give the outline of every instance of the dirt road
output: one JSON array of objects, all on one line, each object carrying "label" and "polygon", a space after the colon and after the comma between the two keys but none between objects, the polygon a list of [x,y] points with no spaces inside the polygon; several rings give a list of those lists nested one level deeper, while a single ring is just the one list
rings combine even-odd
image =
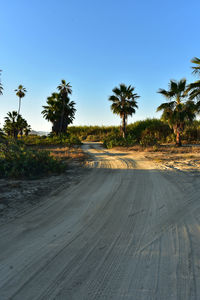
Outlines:
[{"label": "dirt road", "polygon": [[73,186],[57,195],[18,219],[6,224],[0,228],[0,300],[15,299],[24,300],[39,299],[88,300],[93,299],[169,300],[177,299],[200,300],[200,177],[177,171],[163,171],[156,168],[154,164],[145,160],[141,154],[127,153],[102,149],[99,144],[86,144],[84,149],[94,156],[87,166],[92,168],[78,185]]}]

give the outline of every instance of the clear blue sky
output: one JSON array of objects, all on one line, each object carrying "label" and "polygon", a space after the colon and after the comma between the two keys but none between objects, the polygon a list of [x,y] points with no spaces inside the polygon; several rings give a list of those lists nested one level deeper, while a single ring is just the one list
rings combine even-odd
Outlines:
[{"label": "clear blue sky", "polygon": [[139,108],[133,118],[129,118],[129,122],[148,117],[160,116],[155,111],[157,106],[163,101],[162,96],[156,93],[159,88],[167,89],[169,80],[185,77],[191,82],[196,79],[191,73],[191,65],[190,60],[195,56],[200,57],[200,41],[199,36],[200,20],[199,16],[200,6],[200,1],[176,0],[168,0],[164,1],[156,0],[70,0],[39,0],[14,0],[12,1],[1,1],[0,26],[0,67],[3,71],[1,78],[4,86],[4,95],[0,97],[1,105],[0,118],[1,126],[8,111],[17,110],[18,101],[13,90],[20,84],[24,85],[28,92],[22,103],[22,108],[21,112],[35,130],[50,130],[51,124],[44,120],[41,115],[42,105],[45,105],[46,98],[54,91],[62,78],[71,83],[73,90],[72,100],[76,102],[77,113],[74,125],[111,125],[120,123],[119,117],[113,115],[111,111],[108,96],[112,94],[112,88],[121,83],[134,85],[137,93],[142,97],[138,100]]}]

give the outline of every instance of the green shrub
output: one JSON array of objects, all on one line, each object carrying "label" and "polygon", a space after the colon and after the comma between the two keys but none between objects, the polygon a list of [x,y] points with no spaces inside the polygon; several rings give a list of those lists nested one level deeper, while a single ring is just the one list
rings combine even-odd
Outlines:
[{"label": "green shrub", "polygon": [[81,145],[82,144],[81,141],[78,136],[71,134],[68,139],[65,140],[65,141],[68,146],[77,145]]},{"label": "green shrub", "polygon": [[129,133],[135,136],[137,140],[138,143],[140,143],[143,136],[142,136],[144,131],[147,130],[148,130],[152,137],[153,135],[157,140],[161,142],[165,142],[168,135],[169,135],[173,132],[172,131],[168,125],[163,122],[159,119],[152,118],[154,119],[148,119],[140,121],[136,121],[136,122],[127,126],[127,133]]},{"label": "green shrub", "polygon": [[116,134],[111,134],[106,136],[103,141],[103,145],[107,148],[109,149],[118,146],[122,146],[126,147],[135,145],[136,141],[136,140],[133,136],[129,135],[128,134],[126,138],[124,138],[118,133]]},{"label": "green shrub", "polygon": [[0,177],[26,178],[34,178],[46,175],[46,174],[62,172],[66,167],[63,163],[52,157],[49,152],[45,151],[41,151],[31,150],[26,147],[21,141],[15,142],[17,141],[8,141],[10,142],[0,144]]},{"label": "green shrub", "polygon": [[68,132],[69,134],[73,134],[77,136],[82,140],[93,141],[102,141],[104,137],[105,136],[111,133],[117,129],[118,131],[120,127],[116,126],[69,126],[68,128]]},{"label": "green shrub", "polygon": [[143,130],[141,135],[140,144],[144,147],[149,146],[153,146],[158,144],[157,139],[155,136],[154,131],[153,133],[150,129],[146,129],[144,130]]}]

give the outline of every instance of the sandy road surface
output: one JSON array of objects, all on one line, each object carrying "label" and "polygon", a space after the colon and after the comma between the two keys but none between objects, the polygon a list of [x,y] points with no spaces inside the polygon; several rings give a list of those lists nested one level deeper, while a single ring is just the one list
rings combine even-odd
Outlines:
[{"label": "sandy road surface", "polygon": [[83,147],[93,155],[94,160],[89,163],[92,169],[79,184],[64,191],[39,207],[12,222],[6,224],[0,228],[0,299],[17,299],[21,300],[42,299],[86,300],[95,299],[131,299],[135,300],[152,299],[164,300],[173,299],[187,300],[200,299],[200,178],[181,172],[157,170],[154,165],[143,158],[141,154],[131,154],[103,149],[97,144],[88,144]]}]

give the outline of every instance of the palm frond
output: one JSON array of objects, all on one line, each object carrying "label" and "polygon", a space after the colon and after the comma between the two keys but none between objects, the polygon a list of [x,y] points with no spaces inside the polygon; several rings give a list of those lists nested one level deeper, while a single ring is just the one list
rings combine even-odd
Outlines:
[{"label": "palm frond", "polygon": [[172,96],[171,92],[167,91],[163,89],[160,89],[159,88],[158,93],[162,94],[165,98],[170,99]]},{"label": "palm frond", "polygon": [[192,67],[193,71],[193,74],[200,74],[200,59],[196,57],[195,57],[190,61],[193,63],[197,65]]}]

